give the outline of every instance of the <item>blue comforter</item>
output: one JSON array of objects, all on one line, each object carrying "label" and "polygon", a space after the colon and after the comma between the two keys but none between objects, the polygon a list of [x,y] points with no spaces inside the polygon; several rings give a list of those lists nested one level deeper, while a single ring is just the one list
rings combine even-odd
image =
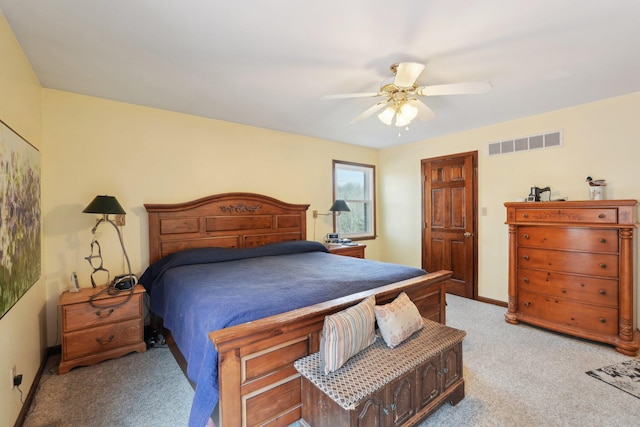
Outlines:
[{"label": "blue comforter", "polygon": [[140,279],[150,296],[152,312],[163,318],[165,327],[171,331],[177,345],[188,362],[187,376],[197,385],[190,418],[190,426],[203,427],[218,402],[217,352],[207,336],[208,332],[273,315],[425,274],[424,270],[403,266],[330,254],[322,243],[307,241],[297,241],[272,244],[260,247],[243,249],[209,248],[189,250],[170,255],[149,266]]}]

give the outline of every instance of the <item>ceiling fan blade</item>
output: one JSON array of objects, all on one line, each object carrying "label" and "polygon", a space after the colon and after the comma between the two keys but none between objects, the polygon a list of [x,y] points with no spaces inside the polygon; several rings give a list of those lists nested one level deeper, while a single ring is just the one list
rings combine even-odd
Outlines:
[{"label": "ceiling fan blade", "polygon": [[423,121],[428,121],[432,119],[436,116],[436,113],[430,108],[421,101],[413,98],[408,101],[410,105],[418,109],[417,118]]},{"label": "ceiling fan blade", "polygon": [[459,94],[475,94],[488,92],[492,87],[491,82],[487,81],[483,82],[472,82],[451,84],[447,84],[427,86],[417,88],[416,94],[422,96],[454,95]]},{"label": "ceiling fan blade", "polygon": [[396,75],[394,82],[395,86],[402,87],[409,87],[413,86],[417,79],[424,69],[425,65],[417,63],[411,63],[406,62],[397,64]]},{"label": "ceiling fan blade", "polygon": [[369,108],[362,113],[351,121],[350,124],[353,124],[369,117],[387,105],[391,101],[387,99],[388,100],[381,101]]},{"label": "ceiling fan blade", "polygon": [[369,97],[373,97],[382,95],[381,93],[377,92],[373,93],[355,93],[345,94],[325,95],[320,98],[323,99],[337,99],[352,98]]}]

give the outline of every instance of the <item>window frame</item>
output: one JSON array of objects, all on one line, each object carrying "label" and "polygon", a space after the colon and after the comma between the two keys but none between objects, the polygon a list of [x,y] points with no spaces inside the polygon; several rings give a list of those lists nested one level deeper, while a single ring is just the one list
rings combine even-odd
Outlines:
[{"label": "window frame", "polygon": [[[376,209],[376,182],[375,165],[337,160],[333,160],[332,177],[333,200],[335,201],[337,197],[337,187],[336,172],[341,168],[354,170],[364,170],[369,179],[367,180],[370,187],[369,193],[370,199],[358,200],[352,200],[364,203],[370,202],[371,207],[370,209],[371,217],[370,230],[363,234],[347,233],[340,233],[341,235],[354,241],[361,240],[369,240],[377,238],[376,224],[377,220]],[[338,217],[334,215],[333,222],[333,233],[338,232]],[[345,200],[348,205],[350,200]]]}]

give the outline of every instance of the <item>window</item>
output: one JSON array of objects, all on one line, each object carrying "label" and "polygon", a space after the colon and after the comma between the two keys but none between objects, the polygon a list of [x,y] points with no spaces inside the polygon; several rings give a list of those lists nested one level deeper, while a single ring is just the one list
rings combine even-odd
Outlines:
[{"label": "window", "polygon": [[334,160],[333,164],[334,180],[333,184],[334,200],[341,199],[345,200],[351,212],[343,212],[335,217],[334,224],[334,231],[340,233],[342,237],[353,239],[375,238],[375,166]]}]

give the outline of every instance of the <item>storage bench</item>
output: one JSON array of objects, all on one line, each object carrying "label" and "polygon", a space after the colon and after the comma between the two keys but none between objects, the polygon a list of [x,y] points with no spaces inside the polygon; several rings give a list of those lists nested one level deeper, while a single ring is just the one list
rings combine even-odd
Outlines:
[{"label": "storage bench", "polygon": [[447,401],[454,405],[464,398],[464,384],[462,368],[462,341],[467,333],[424,318],[424,328],[393,349],[387,347],[383,339],[379,336],[375,343],[351,358],[344,366],[328,375],[324,374],[320,353],[315,353],[296,361],[294,365],[302,376],[302,424],[314,427],[369,426],[412,426],[423,420],[443,403]]}]

